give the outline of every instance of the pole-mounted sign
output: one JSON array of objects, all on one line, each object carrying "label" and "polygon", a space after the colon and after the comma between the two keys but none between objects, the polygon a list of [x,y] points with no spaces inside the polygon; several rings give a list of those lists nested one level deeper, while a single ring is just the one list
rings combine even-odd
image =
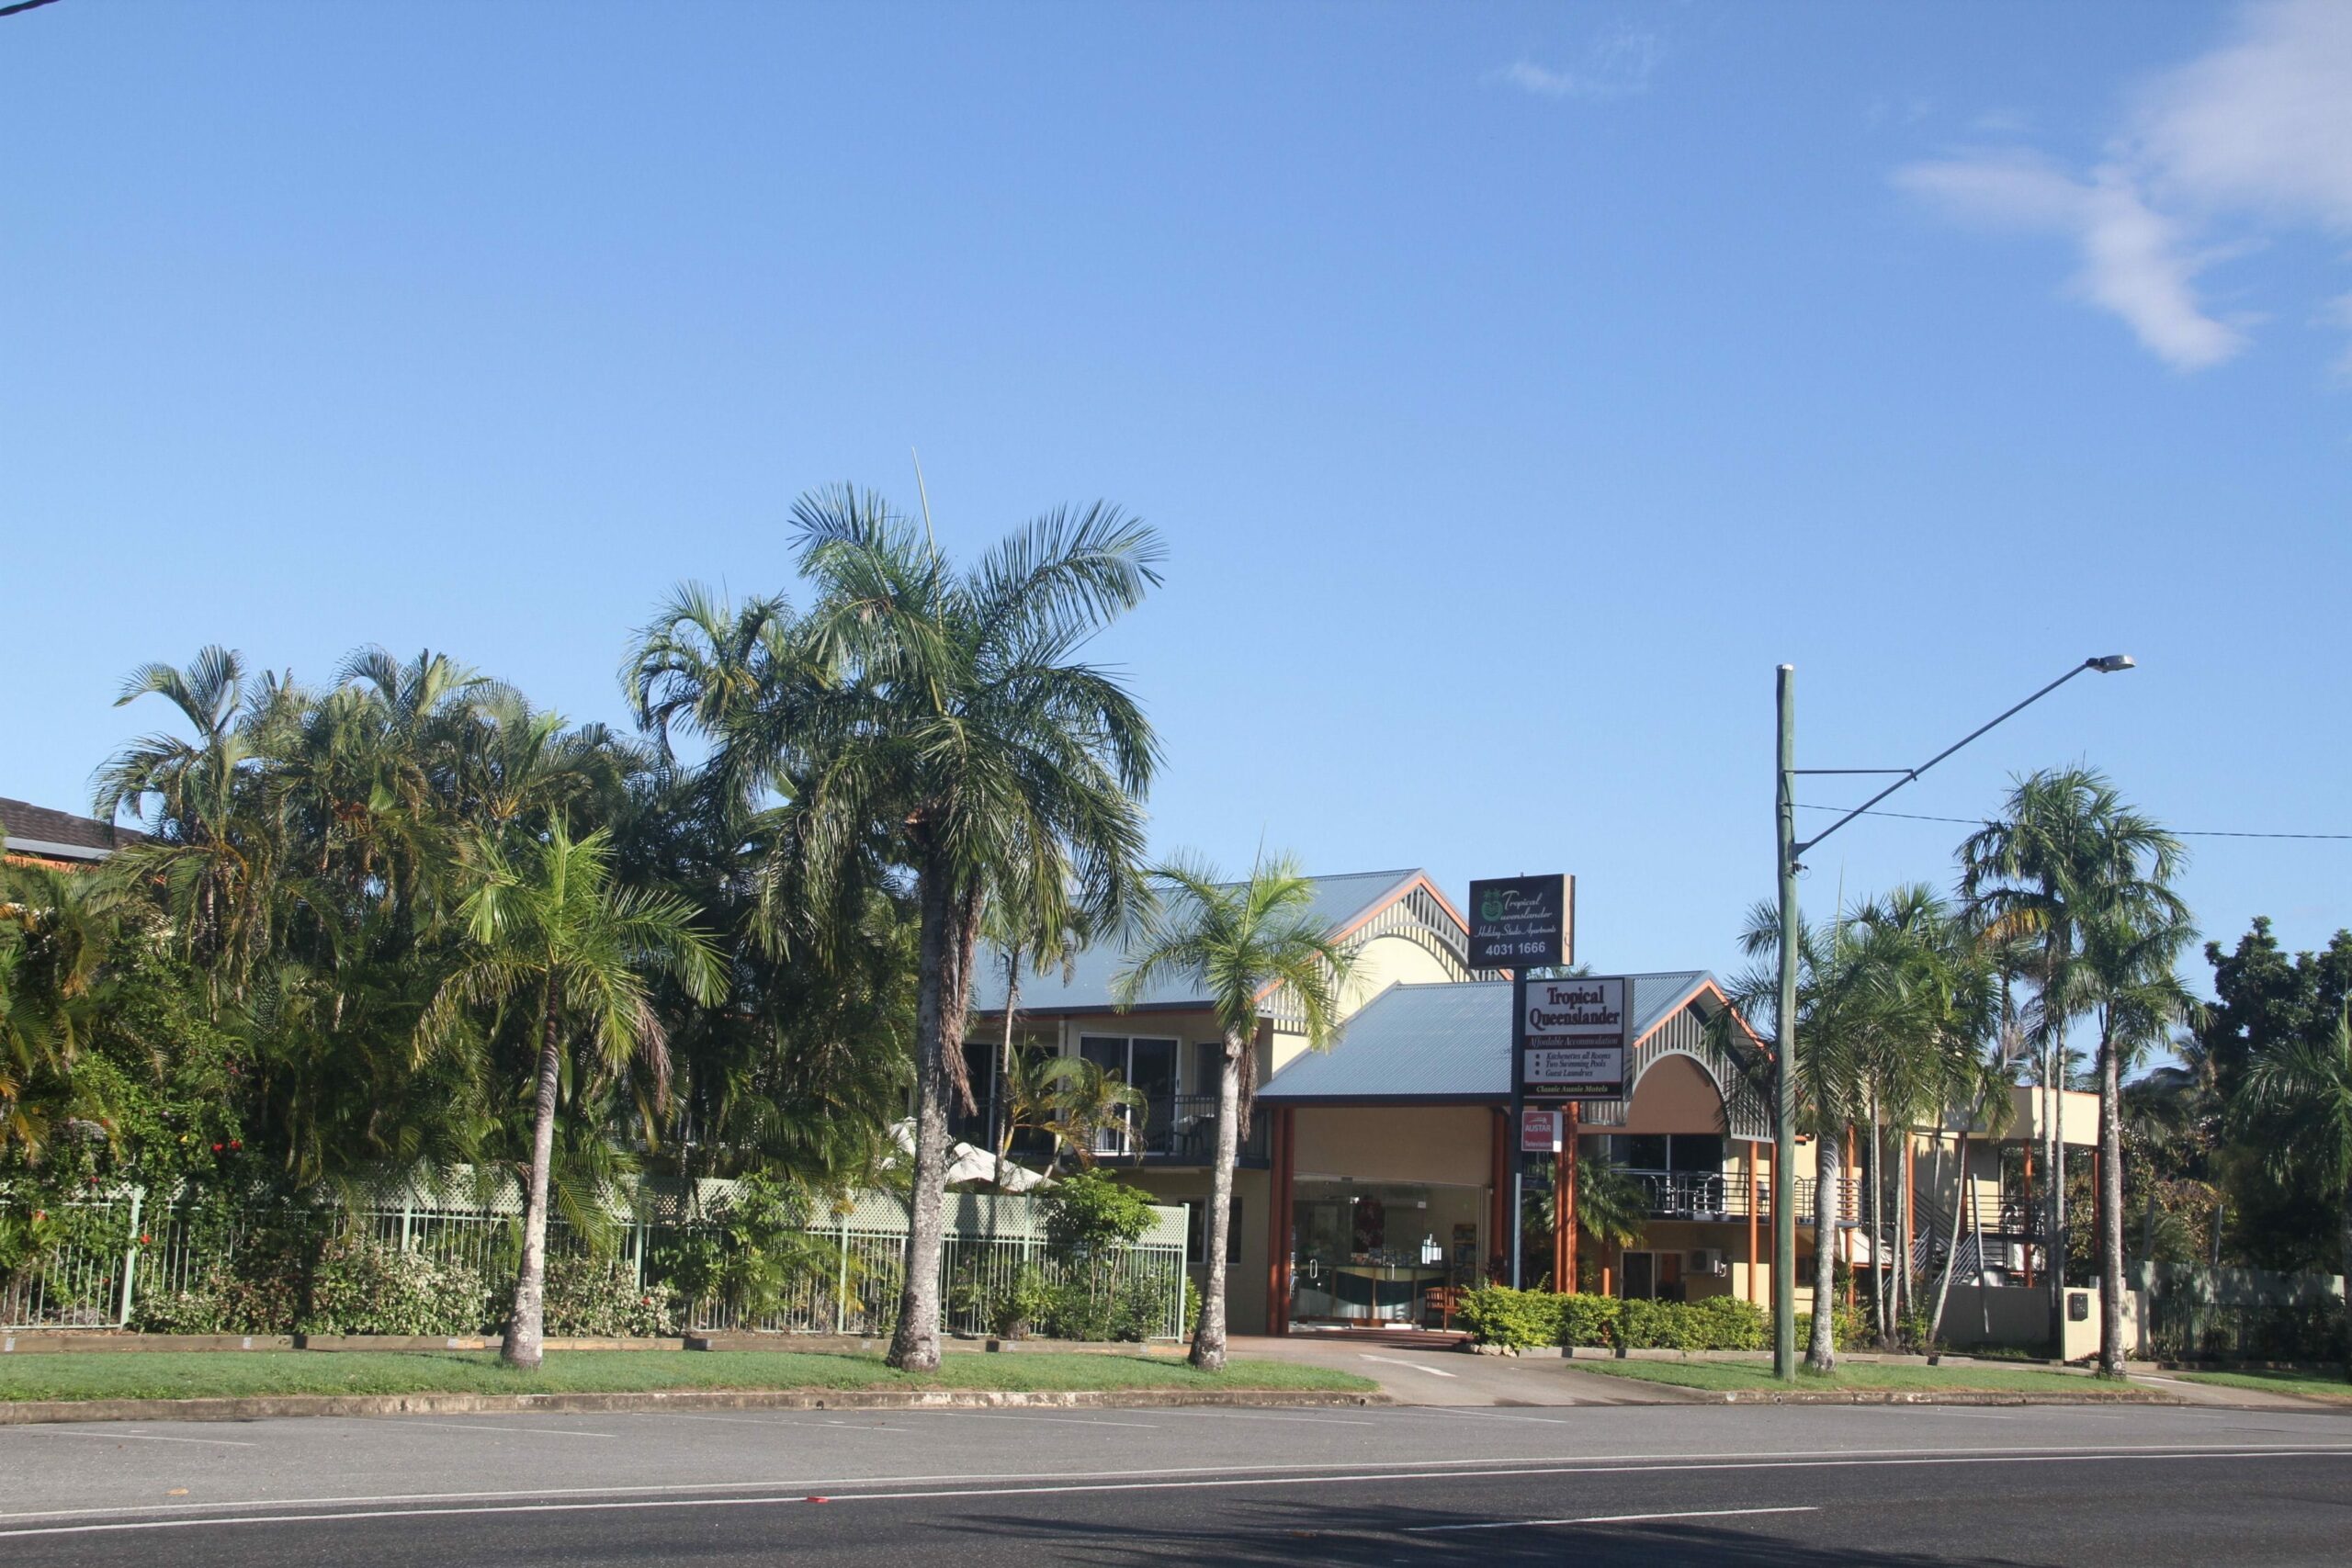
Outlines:
[{"label": "pole-mounted sign", "polygon": [[1474,881],[1470,885],[1468,966],[1474,970],[1521,970],[1573,964],[1573,876],[1555,874]]},{"label": "pole-mounted sign", "polygon": [[1521,1111],[1520,1117],[1521,1132],[1521,1149],[1523,1154],[1556,1154],[1561,1149],[1563,1113],[1555,1110],[1531,1107]]},{"label": "pole-mounted sign", "polygon": [[1630,982],[1622,976],[1521,980],[1517,983],[1513,1025],[1513,1088],[1520,1100],[1617,1100],[1624,1096],[1625,1058],[1630,1043]]}]

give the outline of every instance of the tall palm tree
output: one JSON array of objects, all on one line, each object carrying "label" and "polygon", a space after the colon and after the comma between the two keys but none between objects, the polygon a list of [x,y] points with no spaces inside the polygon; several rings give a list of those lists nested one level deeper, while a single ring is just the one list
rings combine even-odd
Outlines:
[{"label": "tall palm tree", "polygon": [[2170,976],[2172,963],[2192,934],[2187,906],[2170,886],[2187,859],[2179,840],[2129,806],[2104,774],[2079,766],[2041,773],[2016,783],[2000,816],[1962,844],[1962,887],[1982,926],[2032,943],[2030,971],[2036,988],[2034,1032],[2047,1063],[2043,1086],[2052,1220],[2047,1235],[2052,1292],[2049,1332],[2053,1348],[2063,1343],[2065,1236],[2064,1145],[2059,1112],[2065,1039],[2071,1026],[2085,1016],[2097,1018],[2100,1152],[2101,1371],[2120,1377],[2122,1360],[2121,1068],[2130,1051],[2183,1015],[2187,994]]},{"label": "tall palm tree", "polygon": [[560,1094],[571,1046],[584,1045],[594,1075],[609,1079],[638,1065],[656,1099],[667,1090],[666,1038],[649,999],[649,976],[666,972],[698,1003],[714,1004],[724,992],[724,969],[709,940],[692,925],[689,908],[673,895],[615,886],[608,835],[600,830],[576,841],[560,818],[546,837],[511,853],[492,841],[480,845],[470,887],[458,908],[467,942],[463,957],[435,995],[419,1023],[419,1043],[426,1051],[454,1049],[483,1025],[486,1016],[520,1004],[538,1037],[522,1261],[501,1355],[506,1363],[529,1369],[540,1363],[547,1218]]},{"label": "tall palm tree", "polygon": [[2282,1176],[2299,1169],[2338,1196],[2339,1266],[2348,1289],[2352,1289],[2352,1011],[2340,1013],[2332,1037],[2321,1041],[2304,1033],[2290,1034],[2257,1056],[2241,1078],[2231,1113],[2242,1134],[2267,1146],[2268,1164]]},{"label": "tall palm tree", "polygon": [[1327,1050],[1339,1035],[1343,991],[1352,967],[1352,955],[1335,942],[1314,910],[1315,886],[1287,856],[1268,860],[1261,855],[1245,882],[1224,884],[1204,862],[1181,858],[1153,871],[1156,894],[1112,988],[1116,1006],[1130,1007],[1157,981],[1182,977],[1209,998],[1223,1042],[1213,1180],[1205,1238],[1207,1275],[1191,1355],[1192,1365],[1211,1371],[1224,1367],[1227,1351],[1227,1256],[1239,1129],[1250,1113],[1257,1086],[1257,1043],[1261,1014],[1272,993],[1285,990],[1303,1018],[1302,1031],[1309,1049]]},{"label": "tall palm tree", "polygon": [[93,810],[109,823],[123,810],[152,820],[153,837],[121,856],[132,875],[151,876],[163,886],[185,950],[235,984],[270,947],[270,912],[281,846],[258,794],[254,734],[282,708],[288,689],[270,678],[249,683],[241,654],[209,645],[184,670],[153,662],[131,672],[116,699],[119,706],[150,694],[163,696],[195,731],[193,739],[157,731],[131,742],[99,769]]},{"label": "tall palm tree", "polygon": [[795,905],[831,910],[870,870],[878,837],[912,881],[918,928],[915,1144],[905,1280],[889,1359],[895,1368],[936,1368],[949,1101],[970,1105],[963,1041],[983,917],[992,898],[1030,897],[1068,903],[1107,930],[1134,897],[1145,829],[1138,802],[1157,761],[1156,741],[1139,706],[1118,677],[1075,657],[1084,641],[1136,604],[1159,580],[1157,536],[1106,504],[1041,517],[960,571],[876,496],[842,488],[806,496],[795,507],[799,565],[818,596],[794,635],[794,677],[725,730],[713,765],[784,795],[764,880],[795,888]]}]

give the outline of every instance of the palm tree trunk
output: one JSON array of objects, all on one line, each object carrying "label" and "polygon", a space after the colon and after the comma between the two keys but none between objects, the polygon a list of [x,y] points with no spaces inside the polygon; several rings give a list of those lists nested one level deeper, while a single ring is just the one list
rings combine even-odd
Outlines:
[{"label": "palm tree trunk", "polygon": [[1835,1370],[1836,1359],[1834,1333],[1835,1247],[1838,1232],[1838,1190],[1841,1176],[1838,1130],[1824,1125],[1816,1131],[1815,1254],[1814,1263],[1814,1307],[1806,1367],[1812,1371],[1826,1374]]},{"label": "palm tree trunk", "polygon": [[949,874],[934,862],[922,867],[920,890],[919,966],[916,1028],[916,1088],[910,1221],[899,1313],[887,1361],[900,1371],[932,1371],[940,1364],[939,1325],[948,1104],[955,1089],[948,1052],[961,1053],[961,1032],[968,997],[969,922],[958,917],[967,901],[951,894]]},{"label": "palm tree trunk", "polygon": [[2064,1359],[2064,1287],[2067,1250],[2065,1235],[2064,1145],[2062,1124],[2064,1054],[2064,1040],[2053,1040],[2045,1060],[2042,1091],[2043,1111],[2044,1206],[2047,1222],[2044,1236],[2047,1329],[2052,1359]]},{"label": "palm tree trunk", "polygon": [[1893,1323],[1888,1298],[1888,1276],[1885,1267],[1883,1217],[1883,1166],[1882,1134],[1878,1101],[1873,1093],[1869,1108],[1868,1184],[1868,1228],[1872,1280],[1872,1307],[1880,1348],[1891,1348]]},{"label": "palm tree trunk", "polygon": [[547,1222],[560,1062],[558,1020],[551,987],[543,1005],[544,1022],[535,1100],[532,1154],[527,1190],[523,1253],[509,1320],[502,1343],[502,1359],[507,1365],[527,1369],[538,1367],[543,1358],[544,1290]]},{"label": "palm tree trunk", "polygon": [[2121,1046],[2103,1017],[2099,1045],[2099,1161],[2098,1203],[2101,1293],[2100,1375],[2119,1378],[2123,1375],[2122,1313],[2124,1288],[2120,1081]]},{"label": "palm tree trunk", "polygon": [[[1929,1344],[1940,1343],[1942,1324],[1949,1294],[1956,1267],[1961,1241],[1963,1212],[1973,1208],[1967,1168],[1967,1134],[1964,1126],[1957,1138],[1958,1179],[1956,1199],[1951,1227],[1947,1263],[1939,1285],[1928,1333]],[[1980,1258],[1979,1290],[1983,1288],[1982,1264]],[[1940,1151],[1940,1134],[1939,1130],[1937,1146]]]},{"label": "palm tree trunk", "polygon": [[1898,1330],[1903,1315],[1917,1316],[1916,1292],[1917,1285],[1914,1265],[1914,1253],[1917,1243],[1912,1202],[1915,1177],[1913,1159],[1914,1147],[1907,1125],[1898,1131],[1898,1153],[1896,1162],[1896,1226],[1899,1234],[1896,1249],[1899,1271],[1897,1284]]},{"label": "palm tree trunk", "polygon": [[[1245,1053],[1242,1041],[1228,1032],[1224,1043],[1224,1059],[1219,1076],[1219,1099],[1211,1201],[1204,1228],[1207,1258],[1201,1309],[1190,1356],[1191,1363],[1201,1371],[1221,1371],[1227,1359],[1227,1254],[1235,1171],[1238,1159],[1241,1067]],[[1271,1216],[1272,1223],[1280,1225],[1281,1216]]]},{"label": "palm tree trunk", "polygon": [[990,1097],[991,1137],[996,1148],[996,1182],[1001,1190],[1005,1184],[1012,1134],[1009,1109],[1005,1103],[1005,1087],[1011,1080],[1013,1064],[1016,1022],[1020,992],[1021,945],[1017,941],[1008,944],[1006,1011],[997,1080]]}]

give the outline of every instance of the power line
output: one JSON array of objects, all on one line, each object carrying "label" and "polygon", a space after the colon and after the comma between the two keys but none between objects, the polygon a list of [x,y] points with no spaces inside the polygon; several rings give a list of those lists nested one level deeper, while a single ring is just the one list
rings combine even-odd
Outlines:
[{"label": "power line", "polygon": [[[2237,839],[2352,841],[2352,833],[2306,833],[2217,830],[2168,829],[2178,837],[2211,837]],[[1986,819],[1927,815],[1872,809],[1860,814],[1914,820],[1978,827],[1988,825]],[[1846,807],[1799,803],[1799,808],[1819,811],[1846,811]]]}]

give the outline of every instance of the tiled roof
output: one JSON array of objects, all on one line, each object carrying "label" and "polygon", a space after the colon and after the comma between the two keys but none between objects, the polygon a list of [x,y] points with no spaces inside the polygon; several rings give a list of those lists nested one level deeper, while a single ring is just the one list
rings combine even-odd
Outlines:
[{"label": "tiled roof", "polygon": [[101,859],[119,849],[140,842],[145,836],[133,830],[119,829],[90,818],[40,807],[24,801],[0,797],[0,831],[6,831],[6,848],[12,852],[68,859]]},{"label": "tiled roof", "polygon": [[[1350,1019],[1332,1051],[1295,1057],[1258,1095],[1261,1102],[1442,1099],[1506,1101],[1510,1096],[1510,982],[1394,985]],[[1633,1041],[1637,1042],[1685,1004],[1712,977],[1703,970],[1631,975]]]},{"label": "tiled roof", "polygon": [[[1043,976],[1024,972],[1021,983],[1022,1012],[1101,1011],[1111,1009],[1111,981],[1127,962],[1124,947],[1105,942],[1080,953],[1067,979],[1060,970]],[[1345,930],[1425,874],[1417,869],[1315,876],[1312,912],[1330,933]],[[986,945],[978,956],[973,1008],[979,1012],[1001,1011],[1004,1004],[1005,978],[1001,951]],[[1170,978],[1138,998],[1138,1008],[1166,1008],[1205,1003],[1182,978]]]}]

